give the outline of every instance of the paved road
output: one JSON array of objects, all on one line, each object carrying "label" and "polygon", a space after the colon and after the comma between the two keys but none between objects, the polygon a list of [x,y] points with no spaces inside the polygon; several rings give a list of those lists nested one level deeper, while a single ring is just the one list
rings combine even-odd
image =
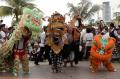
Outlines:
[{"label": "paved road", "polygon": [[106,71],[103,67],[98,71],[100,72],[94,73],[90,72],[89,67],[89,62],[87,61],[80,61],[78,65],[74,67],[71,68],[69,65],[66,69],[65,67],[62,73],[52,73],[51,69],[50,68],[50,67],[47,62],[42,63],[38,63],[40,64],[39,66],[35,66],[32,61],[31,63],[30,61],[30,72],[32,72],[28,75],[25,75],[21,73],[22,71],[20,72],[19,77],[14,77],[11,73],[7,72],[3,73],[2,71],[0,74],[0,79],[120,79],[120,63],[114,63],[115,66],[117,70],[117,72],[110,72]]}]

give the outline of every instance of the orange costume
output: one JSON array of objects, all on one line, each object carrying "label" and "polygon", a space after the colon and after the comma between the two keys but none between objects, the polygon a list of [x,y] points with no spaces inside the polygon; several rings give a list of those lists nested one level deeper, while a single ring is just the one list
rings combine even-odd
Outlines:
[{"label": "orange costume", "polygon": [[110,37],[109,38],[105,40],[106,39],[102,39],[102,35],[96,35],[94,38],[94,40],[91,48],[90,59],[90,65],[91,63],[90,68],[92,71],[93,72],[97,72],[99,67],[102,62],[103,64],[107,69],[109,71],[115,71],[115,69],[112,64],[110,60],[111,60],[112,52],[114,48],[115,44],[115,40],[116,41],[114,38]]}]

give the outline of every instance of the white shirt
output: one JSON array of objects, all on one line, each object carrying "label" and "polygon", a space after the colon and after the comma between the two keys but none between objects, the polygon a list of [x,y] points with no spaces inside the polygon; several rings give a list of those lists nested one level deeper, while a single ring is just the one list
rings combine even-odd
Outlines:
[{"label": "white shirt", "polygon": [[40,42],[39,46],[42,47],[46,46],[45,45],[45,40],[46,36],[45,32],[42,32],[40,35]]},{"label": "white shirt", "polygon": [[91,46],[93,38],[93,33],[86,33],[84,39],[85,43],[86,41],[86,46]]},{"label": "white shirt", "polygon": [[86,33],[84,39],[85,37],[85,41],[92,40],[93,40],[93,33]]}]

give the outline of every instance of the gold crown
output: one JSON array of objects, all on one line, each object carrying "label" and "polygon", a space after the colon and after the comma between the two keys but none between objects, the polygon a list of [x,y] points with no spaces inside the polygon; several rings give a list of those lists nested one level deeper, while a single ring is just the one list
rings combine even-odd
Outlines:
[{"label": "gold crown", "polygon": [[55,13],[54,12],[48,20],[50,23],[58,22],[63,23],[65,22],[65,19],[60,13],[56,12]]}]

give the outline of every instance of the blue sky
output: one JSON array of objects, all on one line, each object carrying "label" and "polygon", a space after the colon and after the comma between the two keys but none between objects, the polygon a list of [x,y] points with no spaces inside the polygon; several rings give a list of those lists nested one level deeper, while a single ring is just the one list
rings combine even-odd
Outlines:
[{"label": "blue sky", "polygon": [[[81,0],[36,0],[32,3],[36,4],[37,7],[42,10],[45,14],[45,16],[49,16],[55,11],[57,11],[63,14],[67,13],[69,9],[68,10],[67,5],[68,1],[69,3],[73,3],[75,5]],[[94,3],[92,4],[97,4],[102,5],[102,2],[109,1],[111,6],[112,12],[119,11],[120,11],[119,9],[117,9],[118,4],[120,4],[120,0],[89,0]],[[5,17],[4,19],[4,23],[5,23],[9,26],[11,22],[11,17]],[[6,5],[6,3],[0,1],[0,5]]]}]

